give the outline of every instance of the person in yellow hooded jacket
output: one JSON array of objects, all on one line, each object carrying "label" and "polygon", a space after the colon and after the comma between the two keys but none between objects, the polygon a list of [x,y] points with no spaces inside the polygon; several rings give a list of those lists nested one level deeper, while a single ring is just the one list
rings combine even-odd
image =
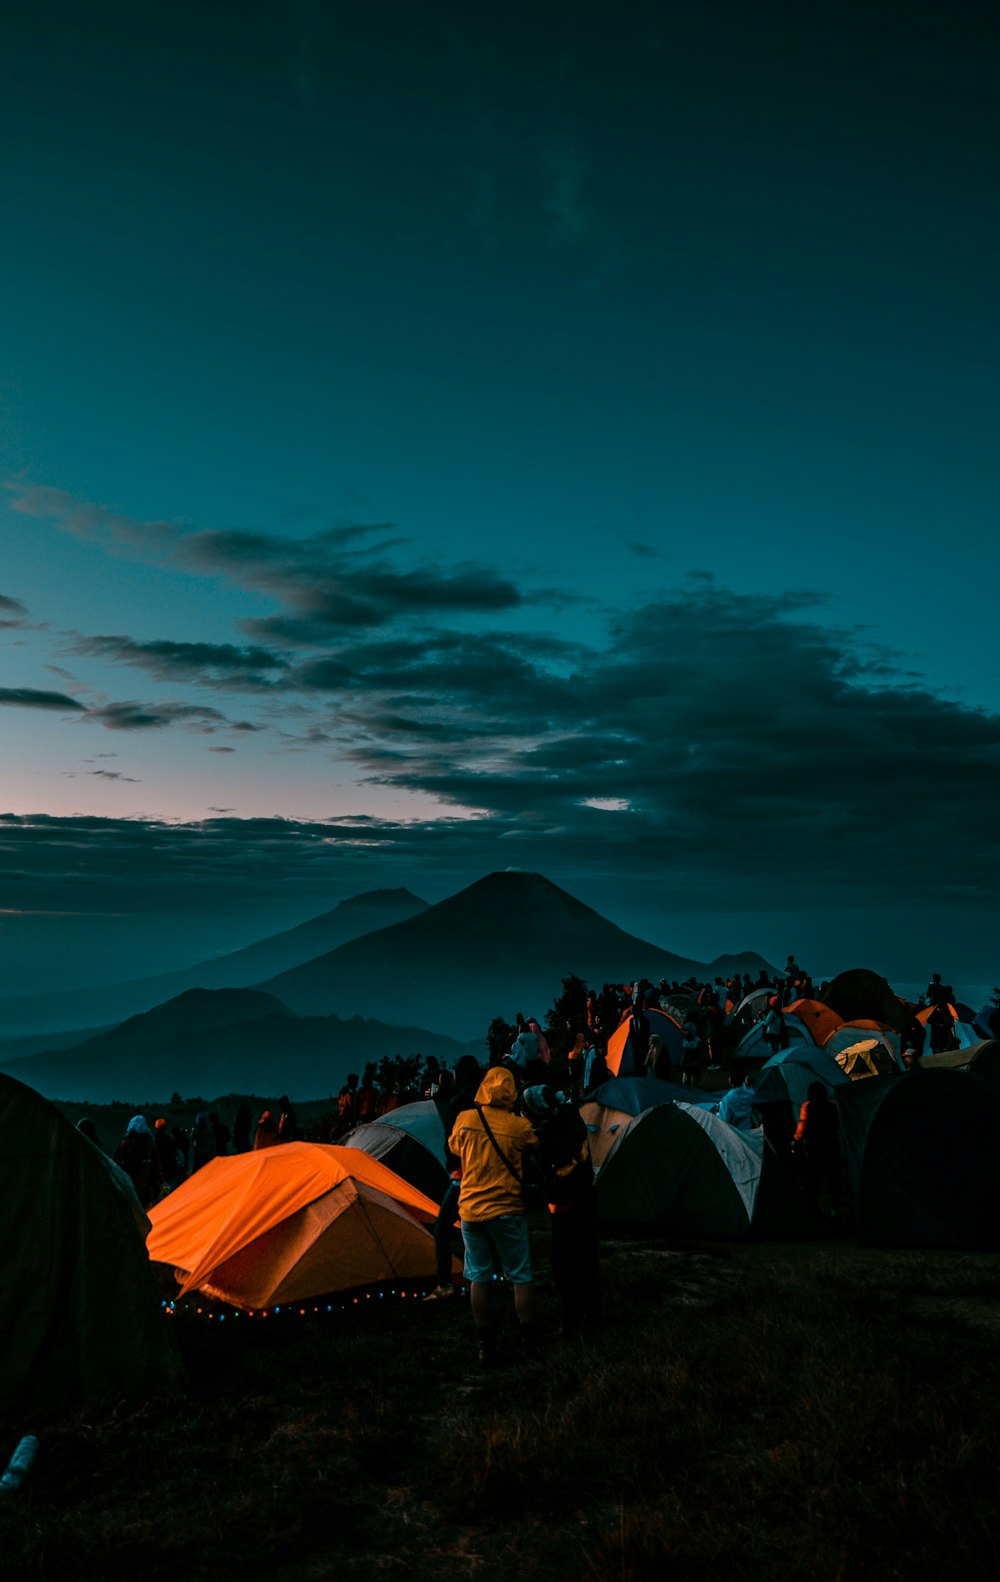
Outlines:
[{"label": "person in yellow hooded jacket", "polygon": [[511,1070],[500,1065],[489,1069],[479,1086],[473,1108],[462,1111],[457,1117],[447,1146],[460,1162],[461,1182],[458,1205],[465,1252],[464,1275],[470,1286],[471,1306],[479,1341],[479,1357],[484,1366],[493,1366],[497,1360],[496,1326],[492,1298],[494,1276],[501,1271],[514,1290],[515,1309],[524,1343],[536,1344],[535,1303],[527,1220],[522,1193],[524,1158],[538,1143],[531,1122],[514,1112],[519,1093]]}]

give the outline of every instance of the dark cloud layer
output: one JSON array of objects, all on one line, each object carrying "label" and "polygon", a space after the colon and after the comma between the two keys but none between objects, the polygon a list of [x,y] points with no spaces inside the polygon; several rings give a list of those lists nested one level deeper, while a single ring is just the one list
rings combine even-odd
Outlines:
[{"label": "dark cloud layer", "polygon": [[[401,547],[389,526],[352,524],[299,540],[243,531],[194,532],[173,524],[143,523],[44,489],[22,492],[15,507],[118,550],[220,577],[275,598],[279,614],[245,624],[251,644],[140,641],[123,635],[75,638],[76,652],[138,667],[165,681],[190,680],[281,702],[269,715],[285,750],[338,752],[368,782],[436,799],[446,817],[406,823],[361,819],[331,826],[228,821],[192,828],[142,826],[151,853],[171,848],[164,886],[199,888],[220,850],[230,853],[221,883],[239,887],[246,875],[266,873],[277,850],[292,882],[365,854],[378,882],[392,882],[392,864],[480,872],[515,861],[518,844],[548,870],[652,873],[692,903],[723,900],[727,906],[858,905],[931,900],[992,907],[1000,872],[993,835],[1000,756],[1000,717],[934,692],[899,657],[833,625],[815,593],[734,594],[702,574],[673,591],[619,607],[577,641],[512,627],[506,616],[526,598],[497,572],[471,565],[402,571],[388,557]],[[88,710],[85,717],[113,729],[259,730],[263,722],[188,703],[116,701]],[[1,701],[81,710],[63,694],[8,693]],[[115,840],[105,832],[91,845],[98,869]]]},{"label": "dark cloud layer", "polygon": [[63,711],[81,711],[85,707],[79,701],[63,693],[58,692],[25,688],[0,688],[0,705]]},{"label": "dark cloud layer", "polygon": [[162,729],[175,724],[193,725],[203,730],[213,730],[215,725],[226,723],[226,716],[214,708],[177,702],[147,705],[134,701],[119,701],[88,709],[86,719],[100,724],[109,730],[122,731]]},{"label": "dark cloud layer", "polygon": [[139,642],[122,635],[77,636],[72,645],[73,652],[82,656],[107,659],[141,669],[159,680],[170,682],[191,681],[206,685],[263,690],[275,684],[271,673],[279,673],[287,667],[287,661],[281,656],[259,647],[240,647],[230,644],[178,642],[167,640]]},{"label": "dark cloud layer", "polygon": [[[386,556],[405,542],[386,524],[348,524],[300,540],[236,529],[191,531],[178,524],[139,520],[109,508],[84,502],[56,488],[8,486],[13,510],[49,522],[72,535],[101,543],[110,549],[196,573],[221,577],[241,588],[273,597],[281,609],[278,615],[244,621],[244,630],[257,640],[312,645],[345,630],[374,629],[398,618],[453,615],[494,616],[522,605],[527,599],[514,583],[493,570],[470,562],[444,570],[422,563],[400,570]],[[135,652],[134,659],[155,657]]]}]

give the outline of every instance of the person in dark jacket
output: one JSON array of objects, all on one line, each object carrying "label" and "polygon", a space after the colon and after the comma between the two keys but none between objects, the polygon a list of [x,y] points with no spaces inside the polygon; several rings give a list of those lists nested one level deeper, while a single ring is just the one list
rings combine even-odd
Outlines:
[{"label": "person in dark jacket", "polygon": [[251,1151],[252,1144],[251,1131],[251,1111],[248,1104],[244,1103],[239,1106],[233,1125],[233,1150],[235,1154],[239,1154]]},{"label": "person in dark jacket", "polygon": [[196,1116],[195,1124],[190,1133],[190,1171],[192,1175],[217,1155],[217,1143],[215,1133],[207,1114],[200,1111]]},{"label": "person in dark jacket", "polygon": [[553,1278],[562,1308],[562,1333],[565,1338],[596,1329],[600,1319],[601,1297],[597,1219],[597,1198],[587,1130],[577,1108],[547,1085],[524,1089],[521,1104],[539,1139],[534,1161],[547,1193],[551,1234],[551,1262]]},{"label": "person in dark jacket", "polygon": [[127,1173],[133,1184],[142,1207],[147,1208],[157,1201],[162,1191],[163,1178],[155,1146],[154,1137],[143,1115],[135,1115],[129,1122],[124,1136],[115,1150],[114,1159]]},{"label": "person in dark jacket", "polygon": [[793,1155],[805,1158],[808,1197],[813,1207],[818,1210],[823,1186],[827,1187],[830,1215],[835,1216],[839,1206],[840,1182],[839,1114],[823,1083],[818,1081],[809,1085],[806,1101],[802,1105],[792,1144]]},{"label": "person in dark jacket", "polygon": [[446,1168],[449,1174],[449,1184],[441,1203],[434,1229],[436,1276],[436,1286],[424,1299],[430,1302],[454,1297],[455,1289],[452,1279],[452,1233],[457,1216],[460,1187],[459,1160],[448,1151],[447,1142],[459,1114],[473,1106],[483,1071],[474,1057],[467,1055],[460,1058],[455,1069],[453,1090],[445,1104],[438,1106],[444,1127],[445,1144],[444,1153]]},{"label": "person in dark jacket", "polygon": [[278,1140],[282,1143],[292,1142],[301,1140],[301,1134],[295,1112],[287,1095],[282,1095],[279,1100]]}]

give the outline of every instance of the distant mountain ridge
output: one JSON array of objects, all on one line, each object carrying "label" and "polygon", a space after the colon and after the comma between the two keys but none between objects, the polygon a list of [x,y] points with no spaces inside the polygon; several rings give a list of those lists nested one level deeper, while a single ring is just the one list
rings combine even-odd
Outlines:
[{"label": "distant mountain ridge", "polygon": [[[562,978],[572,972],[598,987],[605,981],[624,981],[642,975],[652,980],[721,975],[722,967],[682,957],[629,934],[538,873],[493,872],[416,916],[353,940],[313,960],[256,985],[276,995],[301,1014],[348,1014],[389,997],[407,1010],[407,1020],[465,1039],[480,1037],[497,1014],[511,1018],[517,1009],[541,1017],[559,992]],[[762,957],[752,953],[718,959],[753,973],[768,965]]]},{"label": "distant mountain ridge", "polygon": [[257,990],[207,990],[193,989],[69,1050],[58,1050],[2,1063],[3,1071],[50,1097],[95,1104],[127,1099],[137,1105],[166,1104],[172,1092],[210,1097],[232,1092],[286,1093],[298,1101],[336,1093],[350,1071],[361,1071],[366,1061],[399,1054],[433,1055],[451,1065],[464,1053],[484,1054],[481,1042],[470,1046],[418,1027],[392,1025],[377,1019],[297,1016],[275,996]]},{"label": "distant mountain ridge", "polygon": [[5,1033],[32,1032],[36,1027],[57,1032],[117,1023],[193,988],[212,989],[247,987],[306,961],[360,935],[419,914],[429,904],[404,888],[372,890],[341,901],[335,908],[295,926],[230,953],[189,967],[146,978],[82,989],[0,1000],[0,1019]]}]

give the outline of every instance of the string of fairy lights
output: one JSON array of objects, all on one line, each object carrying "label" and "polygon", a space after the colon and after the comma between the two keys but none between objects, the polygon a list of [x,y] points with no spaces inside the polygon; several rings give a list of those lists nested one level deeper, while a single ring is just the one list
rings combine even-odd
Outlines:
[{"label": "string of fairy lights", "polygon": [[[340,1302],[307,1300],[280,1304],[253,1310],[229,1306],[220,1311],[217,1305],[211,1306],[196,1297],[162,1300],[161,1308],[169,1318],[185,1318],[219,1322],[240,1320],[251,1321],[296,1318],[350,1313],[372,1302],[377,1303],[389,1300],[419,1302],[427,1295],[426,1287],[412,1289],[392,1288],[386,1291],[367,1291]],[[468,1287],[464,1284],[455,1287],[457,1298],[468,1296]],[[503,1282],[503,1275],[493,1275],[494,1281]]]}]

